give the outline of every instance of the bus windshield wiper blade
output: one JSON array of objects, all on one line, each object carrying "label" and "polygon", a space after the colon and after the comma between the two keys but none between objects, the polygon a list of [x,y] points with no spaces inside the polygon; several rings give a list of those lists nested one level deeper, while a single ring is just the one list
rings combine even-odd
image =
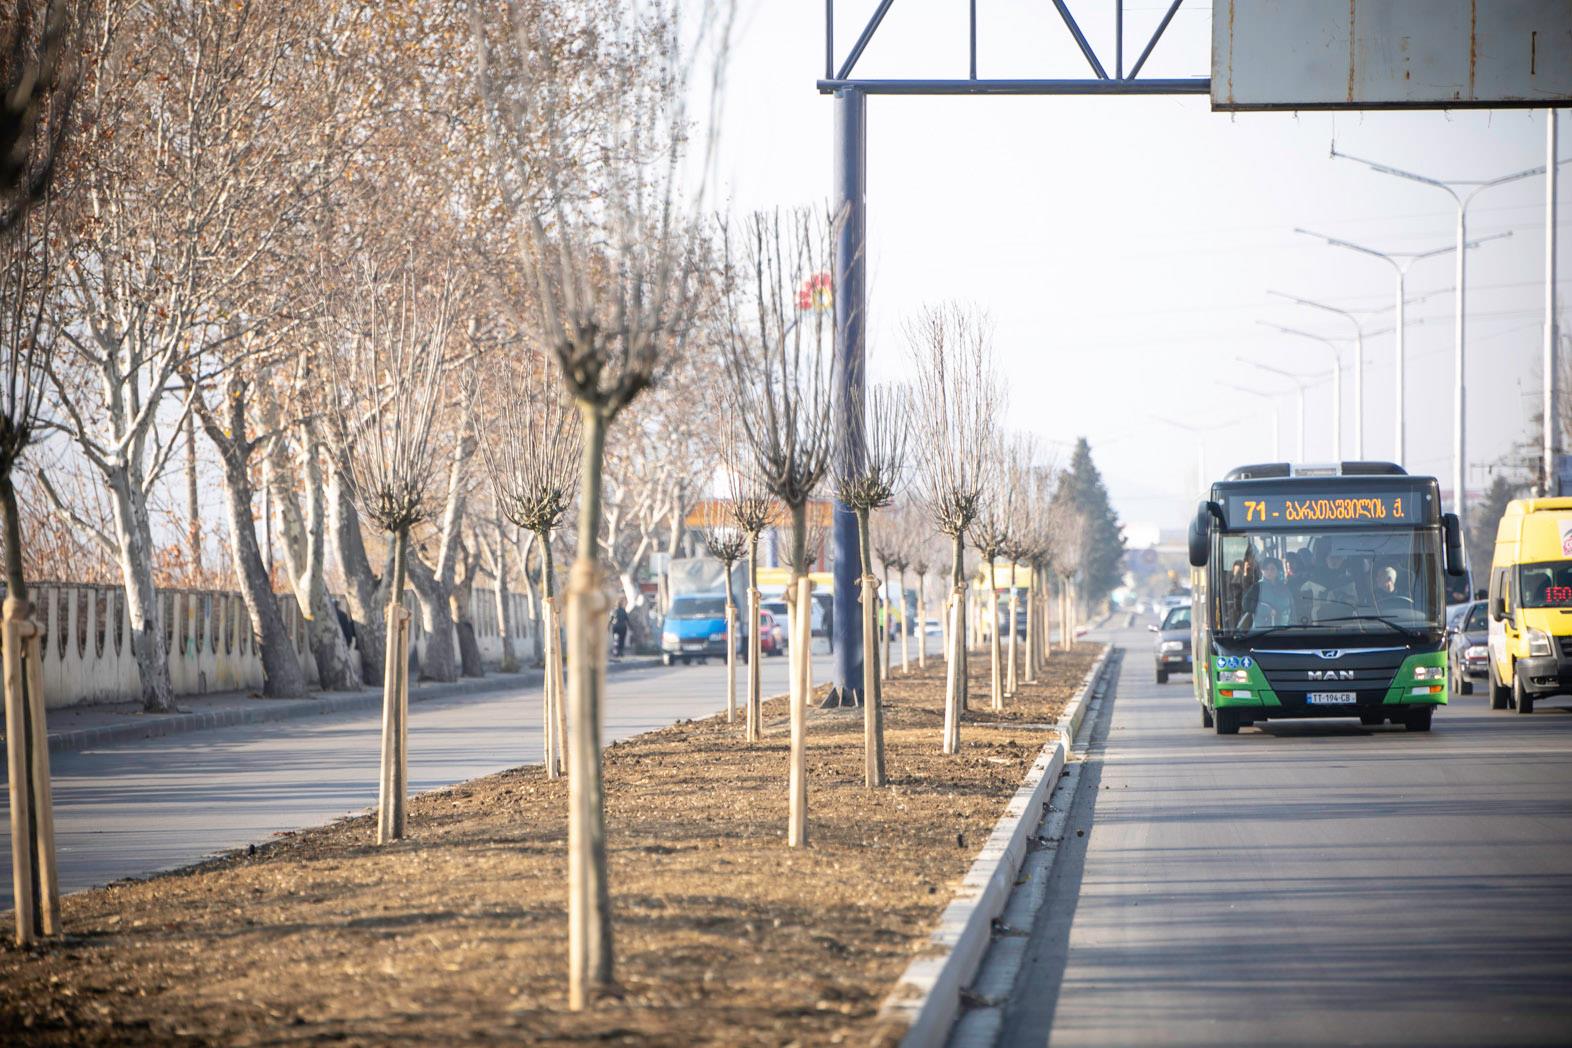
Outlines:
[{"label": "bus windshield wiper blade", "polygon": [[1380,622],[1412,640],[1423,639],[1424,633],[1404,626],[1386,617],[1373,614],[1363,614],[1331,617],[1320,619],[1312,625],[1334,622],[1363,621],[1367,620]]}]

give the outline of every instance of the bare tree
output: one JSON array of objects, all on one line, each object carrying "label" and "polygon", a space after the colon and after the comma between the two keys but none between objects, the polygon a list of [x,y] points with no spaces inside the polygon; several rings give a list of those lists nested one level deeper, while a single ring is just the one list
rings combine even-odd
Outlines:
[{"label": "bare tree", "polygon": [[806,702],[811,698],[811,581],[808,577],[808,505],[829,471],[831,450],[830,362],[833,319],[813,293],[829,283],[831,256],[830,226],[807,210],[755,214],[745,221],[740,243],[734,242],[729,227],[725,232],[728,360],[738,425],[752,456],[755,476],[782,504],[790,520],[791,548],[786,559],[793,572],[788,596],[791,624],[788,646],[792,669],[788,841],[793,848],[807,845]]},{"label": "bare tree", "polygon": [[762,738],[762,688],[761,671],[762,649],[760,632],[761,596],[758,586],[758,548],[761,535],[776,519],[776,505],[765,487],[756,477],[751,452],[744,447],[738,433],[729,429],[724,453],[729,493],[727,506],[737,530],[744,536],[746,547],[747,600],[748,688],[746,700],[745,737],[749,744],[757,743]]},{"label": "bare tree", "polygon": [[990,434],[985,447],[984,468],[985,482],[977,516],[969,531],[971,543],[986,565],[988,593],[987,611],[982,621],[988,633],[990,676],[990,706],[995,712],[1003,709],[1003,669],[999,615],[998,559],[1008,545],[1013,517],[1013,493],[1009,484],[1009,452],[1005,436],[996,429]]},{"label": "bare tree", "polygon": [[[245,339],[270,324],[292,296],[283,285],[304,285],[309,267],[276,266],[332,171],[311,149],[324,139],[311,124],[283,127],[290,105],[322,86],[308,60],[319,19],[315,5],[157,4],[104,0],[80,6],[82,49],[89,70],[76,102],[82,119],[82,161],[61,170],[73,207],[60,218],[71,251],[54,324],[61,343],[49,369],[62,427],[112,495],[113,535],[75,518],[120,560],[145,709],[165,713],[173,708],[166,647],[158,609],[149,500],[183,435],[196,392],[241,357]],[[45,484],[58,511],[69,517],[72,509]]]},{"label": "bare tree", "polygon": [[967,691],[964,554],[967,532],[979,515],[986,479],[987,450],[996,422],[1001,395],[992,360],[992,324],[982,312],[955,303],[926,308],[907,325],[906,337],[912,351],[917,378],[913,427],[921,470],[921,495],[938,529],[951,539],[951,595],[946,599],[948,664],[942,752],[959,753],[960,719]]},{"label": "bare tree", "polygon": [[853,445],[865,448],[861,467],[845,469],[837,479],[837,498],[852,509],[857,523],[862,574],[860,578],[864,653],[863,691],[865,758],[865,785],[871,788],[886,785],[881,679],[871,658],[876,630],[875,604],[880,580],[873,573],[871,526],[871,512],[890,505],[904,482],[908,436],[910,431],[908,394],[903,387],[873,387],[866,394],[864,417],[851,419]]},{"label": "bare tree", "polygon": [[1020,484],[1018,526],[1012,531],[1016,557],[1028,566],[1029,575],[1027,579],[1024,668],[1024,682],[1033,684],[1043,663],[1047,606],[1045,600],[1052,545],[1053,521],[1052,495],[1054,480],[1054,466],[1034,450]]},{"label": "bare tree", "polygon": [[205,386],[194,382],[190,392],[192,409],[219,455],[223,475],[234,574],[244,600],[263,666],[263,694],[277,698],[297,696],[306,692],[305,675],[291,643],[256,534],[251,469],[257,451],[279,436],[276,430],[264,425],[260,433],[253,430],[254,387],[272,381],[271,374],[279,364],[260,354],[242,365],[228,369],[218,383],[217,404],[209,405]]},{"label": "bare tree", "polygon": [[735,659],[737,643],[737,614],[733,590],[733,575],[736,564],[746,555],[749,543],[748,535],[737,527],[733,507],[726,503],[717,503],[712,500],[701,507],[700,528],[704,544],[710,555],[722,563],[724,570],[727,651],[726,718],[728,723],[734,723],[736,715],[736,692]]},{"label": "bare tree", "polygon": [[[479,7],[471,8],[478,77],[486,103],[491,142],[499,159],[496,180],[542,333],[581,416],[583,431],[577,557],[569,576],[569,1004],[578,1010],[613,983],[613,939],[606,855],[600,720],[607,660],[605,618],[609,606],[595,553],[602,519],[602,478],[608,428],[684,348],[698,311],[706,264],[703,219],[715,119],[697,133],[689,110],[690,78],[704,47],[713,43],[711,99],[718,98],[731,13],[712,1],[687,6],[667,0],[618,0],[593,7],[593,33],[555,6],[511,4],[489,31]],[[567,85],[559,73],[567,52],[583,60],[584,79]]]},{"label": "bare tree", "polygon": [[1008,502],[1006,509],[1005,538],[1000,551],[1010,562],[1007,630],[1008,640],[1004,694],[1008,697],[1014,695],[1020,683],[1017,635],[1020,631],[1020,604],[1017,572],[1019,564],[1027,557],[1031,538],[1031,515],[1035,508],[1031,498],[1031,484],[1038,454],[1036,442],[1030,434],[1023,433],[1010,436],[1005,448],[1004,477]]},{"label": "bare tree", "polygon": [[508,360],[497,377],[503,392],[487,439],[480,442],[482,456],[499,512],[514,525],[535,536],[542,556],[542,628],[545,634],[543,704],[544,759],[548,776],[557,777],[562,771],[565,742],[565,718],[562,697],[562,661],[552,547],[552,539],[570,505],[580,450],[580,417],[562,398],[560,381],[545,355],[526,351]]},{"label": "bare tree", "polygon": [[432,515],[434,500],[430,484],[434,466],[431,433],[441,391],[452,320],[449,285],[440,282],[434,289],[420,289],[417,275],[408,269],[390,280],[369,265],[363,270],[359,292],[347,306],[350,328],[330,358],[321,362],[332,382],[335,434],[348,485],[361,514],[391,535],[392,554],[388,599],[378,830],[378,844],[404,837],[406,822],[407,771],[408,613],[402,606],[410,528]]},{"label": "bare tree", "polygon": [[0,235],[10,232],[47,192],[68,130],[76,83],[66,75],[71,47],[69,5],[62,0],[13,0],[4,30],[0,32]]}]

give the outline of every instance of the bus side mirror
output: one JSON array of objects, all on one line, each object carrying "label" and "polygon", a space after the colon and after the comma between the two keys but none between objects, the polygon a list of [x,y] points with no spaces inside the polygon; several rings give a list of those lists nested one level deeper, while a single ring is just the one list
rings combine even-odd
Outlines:
[{"label": "bus side mirror", "polygon": [[1442,518],[1445,546],[1445,569],[1447,574],[1454,577],[1466,575],[1460,521],[1455,513],[1445,513]]},{"label": "bus side mirror", "polygon": [[1195,517],[1190,526],[1188,534],[1188,559],[1192,567],[1199,568],[1206,566],[1209,559],[1209,551],[1213,520],[1221,517],[1221,511],[1215,502],[1203,501],[1198,507]]}]

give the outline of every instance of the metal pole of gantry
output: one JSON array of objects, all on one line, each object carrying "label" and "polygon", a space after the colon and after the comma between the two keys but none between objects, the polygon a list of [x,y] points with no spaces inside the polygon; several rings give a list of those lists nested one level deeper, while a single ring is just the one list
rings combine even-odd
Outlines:
[{"label": "metal pole of gantry", "polygon": [[1542,492],[1550,498],[1559,495],[1559,479],[1555,462],[1556,438],[1558,422],[1556,358],[1557,333],[1556,312],[1556,246],[1557,238],[1558,144],[1557,110],[1546,109],[1546,139],[1545,268],[1545,303],[1543,365],[1543,405]]},{"label": "metal pole of gantry", "polygon": [[[1540,166],[1485,180],[1442,180],[1339,152],[1333,146],[1331,157],[1353,160],[1379,172],[1441,189],[1451,197],[1457,209],[1455,244],[1456,253],[1456,283],[1453,412],[1453,459],[1452,466],[1453,508],[1458,518],[1464,538],[1464,560],[1468,561],[1467,539],[1466,456],[1466,300],[1468,208],[1480,193],[1488,189],[1545,173],[1548,167]],[[1466,187],[1467,192],[1460,192],[1458,187]]]},{"label": "metal pole of gantry", "polygon": [[[864,413],[866,313],[866,212],[866,94],[858,88],[842,88],[835,93],[835,154],[834,181],[835,261],[833,296],[835,335],[833,362],[833,405],[837,430],[836,465],[845,474],[861,471],[865,454],[861,439],[862,426],[851,424]],[[858,598],[861,569],[856,517],[850,507],[837,500],[834,505],[832,536],[834,591],[833,598],[834,688],[842,706],[859,700],[865,654],[863,649]]]},{"label": "metal pole of gantry", "polygon": [[1332,357],[1333,399],[1333,457],[1335,461],[1342,462],[1342,363],[1340,351],[1335,342],[1330,339],[1315,334],[1265,321],[1257,321],[1263,325],[1283,333],[1317,342],[1326,347]]},{"label": "metal pole of gantry", "polygon": [[[1344,248],[1380,259],[1391,266],[1395,275],[1396,293],[1394,305],[1390,308],[1396,310],[1395,371],[1393,389],[1395,402],[1393,461],[1401,466],[1406,456],[1405,333],[1408,325],[1406,321],[1406,305],[1421,301],[1435,292],[1410,299],[1406,298],[1406,277],[1413,264],[1421,260],[1447,254],[1456,250],[1455,243],[1420,252],[1389,252],[1297,227],[1295,232],[1319,239],[1331,246]],[[1473,249],[1489,241],[1511,236],[1509,231],[1469,241],[1466,247]]]}]

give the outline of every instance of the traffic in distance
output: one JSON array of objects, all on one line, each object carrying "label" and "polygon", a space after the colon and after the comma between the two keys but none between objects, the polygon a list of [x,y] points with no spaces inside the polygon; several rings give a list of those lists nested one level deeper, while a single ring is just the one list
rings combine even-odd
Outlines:
[{"label": "traffic in distance", "polygon": [[1162,685],[1174,673],[1191,673],[1202,725],[1222,735],[1273,719],[1351,717],[1370,727],[1390,724],[1425,732],[1451,694],[1470,695],[1477,684],[1488,689],[1492,709],[1531,713],[1538,698],[1572,693],[1572,498],[1511,501],[1500,521],[1485,595],[1471,601],[1458,518],[1442,511],[1437,481],[1379,461],[1309,466],[1280,463],[1239,467],[1211,486],[1188,529],[1191,594],[1167,599],[1153,630],[1156,681]]}]

